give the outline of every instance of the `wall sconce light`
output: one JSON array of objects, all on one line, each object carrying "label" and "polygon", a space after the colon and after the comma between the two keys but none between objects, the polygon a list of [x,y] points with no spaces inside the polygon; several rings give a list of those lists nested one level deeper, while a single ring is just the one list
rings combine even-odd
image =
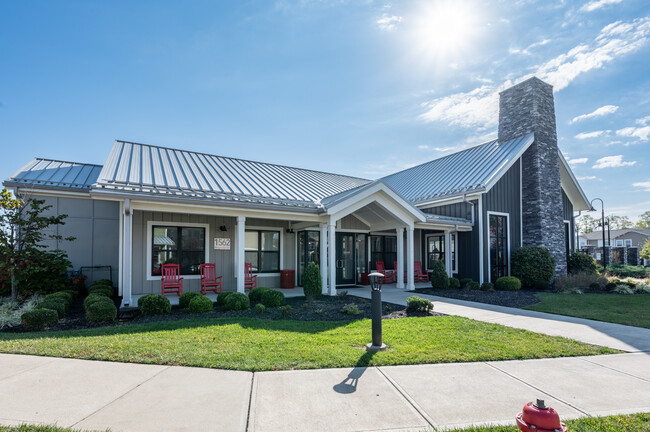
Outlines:
[{"label": "wall sconce light", "polygon": [[294,230],[292,228],[288,228],[287,230],[286,228],[286,232],[290,234],[294,234]]},{"label": "wall sconce light", "polygon": [[224,225],[222,225],[219,227],[220,231],[225,232],[227,231],[227,227]]}]

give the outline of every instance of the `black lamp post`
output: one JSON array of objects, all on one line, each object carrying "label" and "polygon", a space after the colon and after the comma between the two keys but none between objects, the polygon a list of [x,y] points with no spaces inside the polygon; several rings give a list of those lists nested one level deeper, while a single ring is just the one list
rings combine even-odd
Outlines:
[{"label": "black lamp post", "polygon": [[367,344],[367,350],[372,352],[381,351],[385,351],[387,347],[382,340],[382,321],[381,298],[381,287],[384,276],[382,273],[374,272],[368,275],[372,287],[371,296],[372,328],[372,343]]},{"label": "black lamp post", "polygon": [[590,205],[591,205],[593,209],[593,202],[597,200],[601,202],[601,220],[602,242],[602,259],[603,267],[607,268],[607,255],[605,252],[605,226],[604,205],[603,200],[599,198],[595,198],[591,201]]}]

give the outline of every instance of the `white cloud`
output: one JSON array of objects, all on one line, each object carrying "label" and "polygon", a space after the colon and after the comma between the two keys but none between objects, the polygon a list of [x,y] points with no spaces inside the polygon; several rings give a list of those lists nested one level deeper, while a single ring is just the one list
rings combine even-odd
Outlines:
[{"label": "white cloud", "polygon": [[587,12],[591,12],[595,10],[599,9],[607,5],[616,4],[621,3],[622,0],[595,0],[583,5],[580,9],[580,11]]},{"label": "white cloud", "polygon": [[597,160],[595,164],[592,168],[598,169],[607,168],[620,167],[636,165],[636,161],[623,161],[623,155],[616,155],[614,156],[608,156]]},{"label": "white cloud", "polygon": [[635,123],[643,126],[648,125],[646,124],[650,123],[650,116],[647,116],[636,120]]},{"label": "white cloud", "polygon": [[650,181],[645,181],[647,182],[637,182],[633,183],[634,188],[635,187],[642,188],[644,191],[649,192],[650,192]]},{"label": "white cloud", "polygon": [[600,130],[599,131],[587,132],[580,133],[576,135],[575,134],[575,138],[580,140],[596,138],[600,136],[602,136],[609,132],[610,131],[606,131]]},{"label": "white cloud", "polygon": [[531,55],[530,50],[539,46],[543,46],[551,42],[551,40],[549,39],[544,39],[544,40],[534,43],[528,46],[528,47],[524,49],[510,48],[509,51],[510,54],[520,54]]},{"label": "white cloud", "polygon": [[[650,33],[650,16],[627,22],[618,21],[604,27],[595,39],[589,43],[580,45],[536,67],[532,73],[514,81],[519,82],[535,76],[553,85],[556,92],[565,88],[580,75],[603,67],[620,56],[637,50],[647,42],[647,37]],[[497,124],[498,100],[498,93],[515,84],[511,79],[501,84],[486,84],[469,91],[452,94],[431,100],[423,104],[425,111],[419,118],[426,122],[441,122],[466,128],[478,128],[484,130]]]},{"label": "white cloud", "polygon": [[596,176],[585,176],[581,177],[577,177],[578,180],[592,180],[596,179]]},{"label": "white cloud", "polygon": [[627,127],[616,131],[616,134],[620,136],[631,137],[635,137],[643,141],[648,141],[650,138],[650,126],[646,126],[644,127]]},{"label": "white cloud", "polygon": [[459,148],[456,146],[451,146],[449,147],[435,147],[434,150],[441,152],[446,152],[451,150],[455,150]]},{"label": "white cloud", "polygon": [[573,166],[579,164],[585,164],[588,160],[588,158],[577,158],[573,159],[568,159],[568,163]]},{"label": "white cloud", "polygon": [[619,107],[615,105],[606,105],[597,109],[590,113],[578,116],[573,118],[569,123],[573,123],[587,119],[597,117],[601,117],[607,115],[612,114],[617,111]]},{"label": "white cloud", "polygon": [[385,13],[384,13],[381,18],[376,21],[380,29],[386,31],[391,31],[395,30],[398,24],[402,22],[402,17],[394,15],[391,16]]},{"label": "white cloud", "polygon": [[429,146],[427,145],[418,145],[418,147],[417,148],[421,150],[425,150],[429,148]]}]

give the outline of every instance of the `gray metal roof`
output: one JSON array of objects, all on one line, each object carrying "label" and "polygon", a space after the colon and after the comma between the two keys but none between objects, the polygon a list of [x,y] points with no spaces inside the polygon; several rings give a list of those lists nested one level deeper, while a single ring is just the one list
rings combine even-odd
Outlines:
[{"label": "gray metal roof", "polygon": [[6,187],[33,187],[62,190],[75,190],[88,191],[97,179],[102,168],[100,165],[87,164],[54,160],[35,158],[21,168],[3,183]]},{"label": "gray metal roof", "polygon": [[489,184],[491,180],[498,178],[498,174],[511,163],[533,142],[534,136],[530,134],[513,140],[501,143],[495,140],[437,159],[425,163],[385,177],[381,179],[396,192],[407,200],[416,203],[451,195],[466,193],[485,189]]},{"label": "gray metal roof", "polygon": [[320,200],[328,196],[337,194],[371,182],[364,179],[266,163],[257,162],[129,142],[116,141],[93,189],[101,189],[141,193],[219,199],[259,203],[314,207],[319,207]]}]

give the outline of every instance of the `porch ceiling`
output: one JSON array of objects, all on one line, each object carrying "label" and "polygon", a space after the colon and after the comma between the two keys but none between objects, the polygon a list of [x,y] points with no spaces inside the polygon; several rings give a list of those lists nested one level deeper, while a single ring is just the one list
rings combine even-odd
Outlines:
[{"label": "porch ceiling", "polygon": [[401,222],[393,215],[375,202],[373,202],[352,213],[353,216],[372,228],[373,225],[381,224],[383,225],[387,223],[394,222],[398,224]]}]

